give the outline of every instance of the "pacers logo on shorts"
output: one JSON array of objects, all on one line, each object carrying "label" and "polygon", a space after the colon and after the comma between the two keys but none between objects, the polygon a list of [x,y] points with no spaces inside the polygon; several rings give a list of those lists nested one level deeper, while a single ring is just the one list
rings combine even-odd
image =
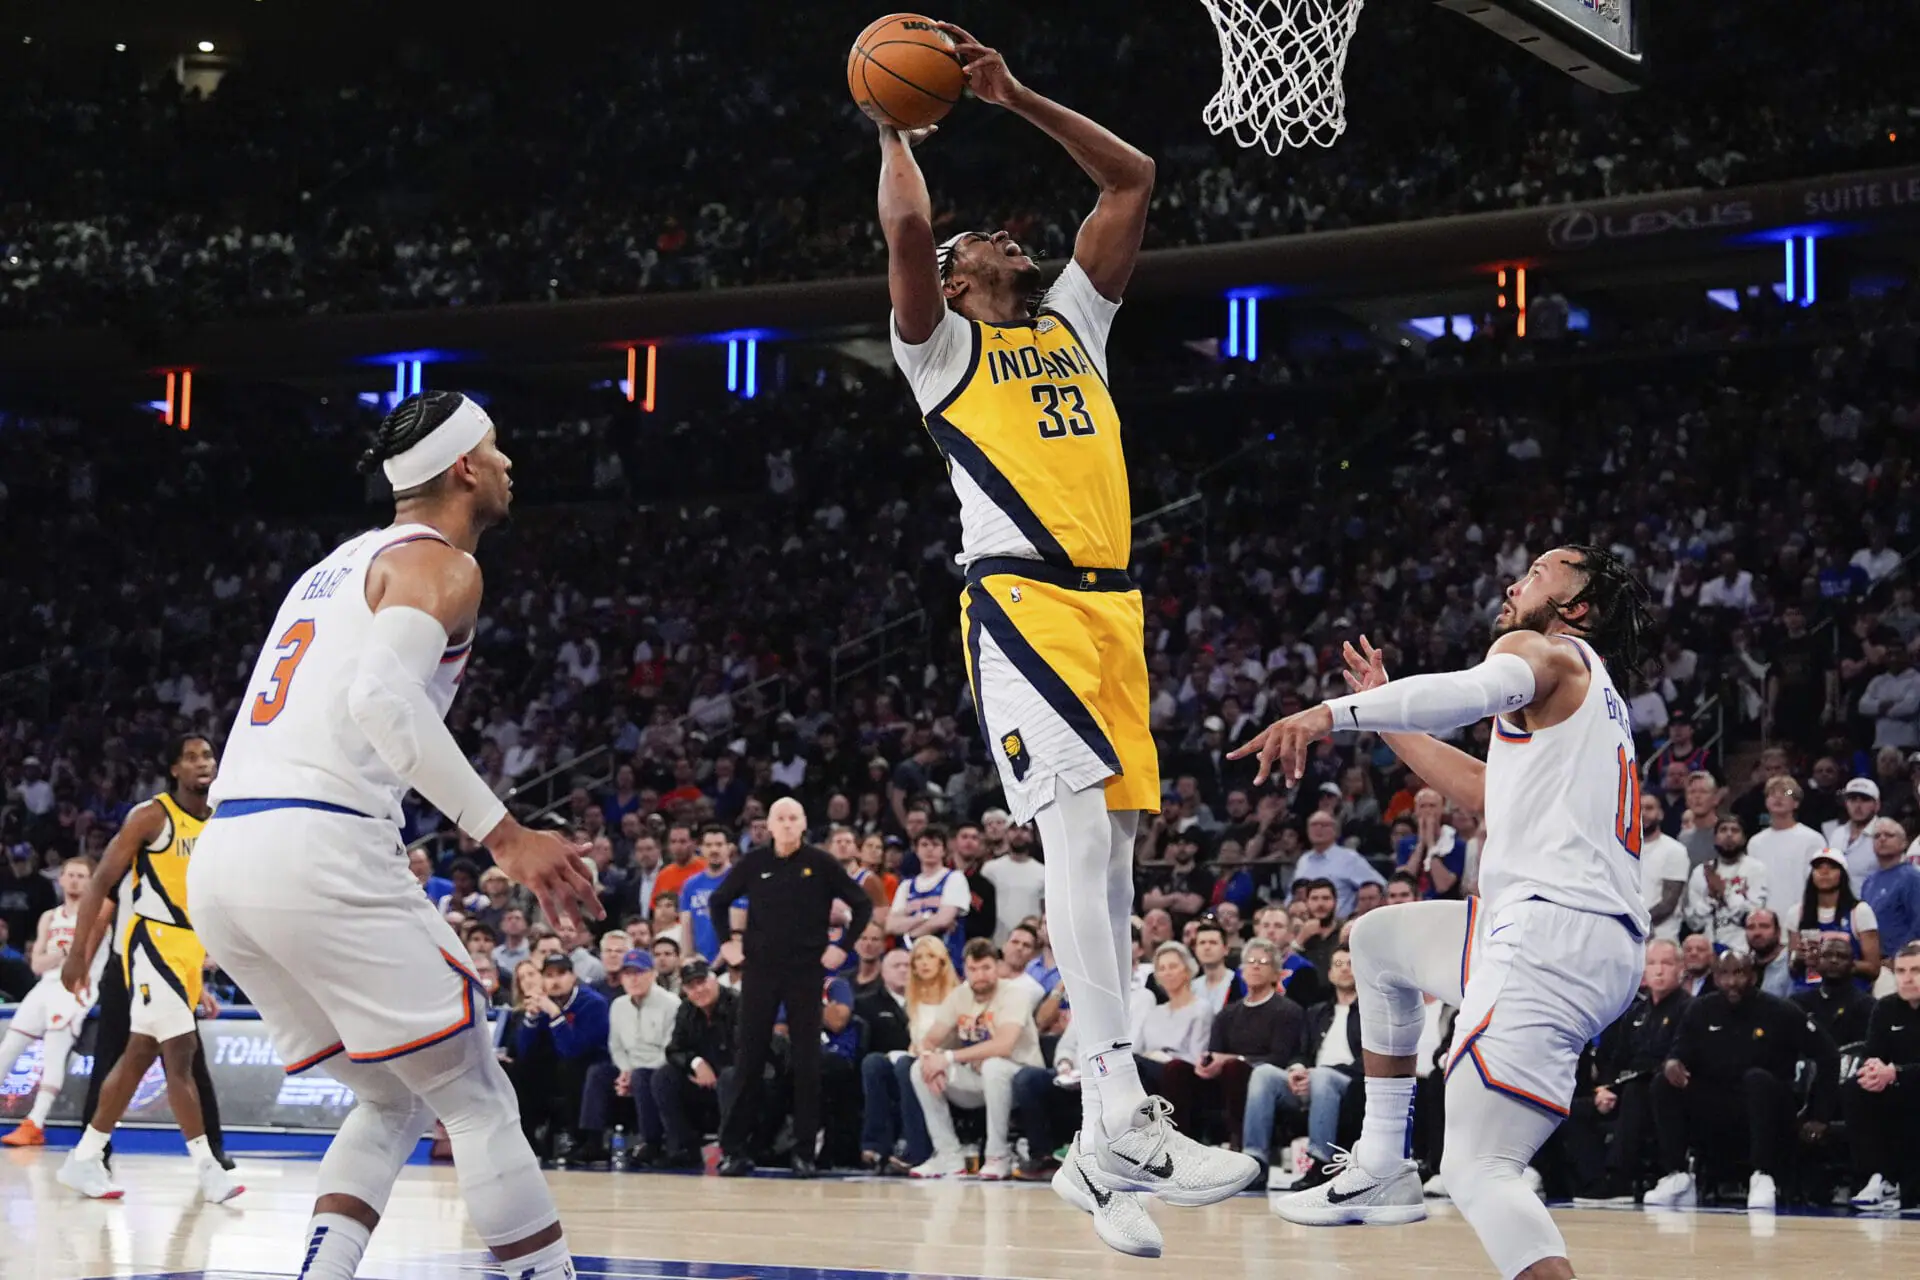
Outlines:
[{"label": "pacers logo on shorts", "polygon": [[146,1005],[151,1005],[151,992],[149,984],[143,983],[139,987],[139,993],[142,1003]]},{"label": "pacers logo on shorts", "polygon": [[1032,763],[1020,731],[1016,730],[1003,735],[1000,744],[1013,769],[1016,781],[1023,781]]}]

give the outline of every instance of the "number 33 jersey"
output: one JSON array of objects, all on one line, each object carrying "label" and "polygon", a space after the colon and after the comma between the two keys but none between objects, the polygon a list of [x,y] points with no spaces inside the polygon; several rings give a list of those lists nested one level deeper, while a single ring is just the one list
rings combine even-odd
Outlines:
[{"label": "number 33 jersey", "polygon": [[1119,421],[1107,387],[1106,340],[1118,304],[1101,296],[1078,263],[1071,261],[1042,298],[1032,319],[1000,326],[971,320],[950,309],[926,342],[908,345],[890,323],[893,356],[909,380],[931,436],[943,455],[962,510],[961,564],[996,555],[1038,559],[1063,568],[1126,569],[1131,556],[1131,510]]},{"label": "number 33 jersey", "polygon": [[1526,732],[1504,716],[1495,717],[1485,776],[1485,838],[1480,867],[1480,891],[1493,913],[1514,902],[1536,898],[1574,909],[1618,917],[1640,939],[1649,933],[1649,915],[1641,894],[1640,788],[1633,735],[1625,700],[1617,691],[1606,667],[1585,641],[1561,635],[1557,640],[1575,647],[1591,673],[1585,698],[1572,715],[1552,727]]},{"label": "number 33 jersey", "polygon": [[[347,691],[356,674],[373,616],[365,594],[367,571],[381,553],[419,540],[446,540],[426,525],[402,524],[367,532],[348,540],[298,577],[277,613],[250,678],[223,753],[221,770],[209,796],[214,804],[234,799],[292,799],[315,801],[400,824],[406,785],[379,757],[347,711]],[[470,637],[448,647],[427,690],[434,707],[443,717],[453,701],[471,647]]]}]

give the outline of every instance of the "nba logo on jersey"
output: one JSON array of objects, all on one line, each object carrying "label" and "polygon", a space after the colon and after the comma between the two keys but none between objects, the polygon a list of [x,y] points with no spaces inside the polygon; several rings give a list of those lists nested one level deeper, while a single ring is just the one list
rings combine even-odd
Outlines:
[{"label": "nba logo on jersey", "polygon": [[1031,763],[1030,757],[1020,731],[1016,729],[1002,736],[1001,745],[1014,771],[1016,780],[1023,780]]},{"label": "nba logo on jersey", "polygon": [[1052,316],[1042,316],[1034,324],[1035,333],[1041,335],[1048,333],[1058,326],[1058,320]]}]

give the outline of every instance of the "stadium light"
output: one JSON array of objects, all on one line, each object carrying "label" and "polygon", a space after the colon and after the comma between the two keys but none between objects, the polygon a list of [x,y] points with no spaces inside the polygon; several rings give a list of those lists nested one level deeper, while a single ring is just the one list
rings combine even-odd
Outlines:
[{"label": "stadium light", "polygon": [[214,52],[216,47],[213,41],[203,40],[198,42],[197,46],[198,52],[210,54]]},{"label": "stadium light", "polygon": [[127,49],[127,45],[123,42],[116,42],[114,46],[114,52],[125,52]]}]

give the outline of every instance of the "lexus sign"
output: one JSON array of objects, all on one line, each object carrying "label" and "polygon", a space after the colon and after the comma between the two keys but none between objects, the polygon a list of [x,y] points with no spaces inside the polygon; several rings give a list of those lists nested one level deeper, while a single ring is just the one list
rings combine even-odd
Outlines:
[{"label": "lexus sign", "polygon": [[1757,221],[1753,201],[1737,199],[1664,206],[1640,210],[1598,211],[1582,208],[1569,209],[1555,216],[1547,226],[1548,245],[1557,250],[1581,250],[1603,243],[1613,244],[1681,233],[1703,231],[1735,232]]}]

